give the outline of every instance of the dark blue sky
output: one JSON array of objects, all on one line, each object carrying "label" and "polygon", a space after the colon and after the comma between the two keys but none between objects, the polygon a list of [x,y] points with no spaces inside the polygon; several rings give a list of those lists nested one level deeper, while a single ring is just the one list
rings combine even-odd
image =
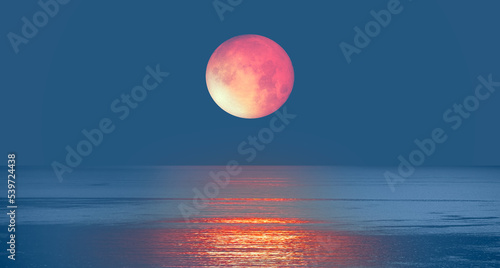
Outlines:
[{"label": "dark blue sky", "polygon": [[[251,164],[320,165],[396,165],[398,154],[406,156],[416,148],[413,140],[428,138],[435,127],[445,128],[449,137],[426,161],[424,165],[500,165],[500,135],[500,97],[493,94],[454,132],[442,117],[444,112],[474,92],[478,76],[492,74],[493,81],[500,81],[500,40],[498,18],[500,1],[401,1],[402,12],[393,15],[389,24],[358,54],[352,54],[352,62],[348,64],[339,46],[342,41],[354,45],[355,26],[362,28],[373,19],[369,11],[387,9],[387,1],[245,1],[219,19],[211,1],[73,1],[60,7],[59,12],[15,53],[6,34],[10,32],[21,34],[23,15],[30,19],[41,9],[35,1],[8,1],[0,4],[2,41],[0,47],[3,121],[1,135],[0,152],[17,152],[19,165],[49,165],[54,161],[64,162],[67,145],[74,147],[83,137],[81,130],[96,128],[103,117],[111,118],[116,128],[83,161],[83,166],[110,165],[190,165],[223,164],[232,159],[244,159],[236,152],[239,144],[268,124],[272,116],[251,120],[236,118],[224,112],[211,99],[205,84],[205,68],[212,51],[225,40],[240,34],[258,34],[273,39],[287,51],[294,65],[295,85],[286,105],[288,112],[298,115],[255,159]],[[121,122],[110,109],[110,103],[141,83],[148,67],[157,65],[171,74]]]}]

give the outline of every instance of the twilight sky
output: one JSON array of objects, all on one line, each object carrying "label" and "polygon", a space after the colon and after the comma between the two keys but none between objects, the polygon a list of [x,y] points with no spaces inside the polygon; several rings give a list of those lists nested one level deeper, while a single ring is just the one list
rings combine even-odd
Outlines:
[{"label": "twilight sky", "polygon": [[[370,12],[388,9],[389,0],[363,1],[244,1],[231,12],[226,12],[222,22],[210,1],[131,1],[111,2],[74,0],[59,6],[59,11],[25,44],[20,44],[16,55],[7,35],[11,32],[20,35],[24,16],[31,20],[40,7],[36,1],[6,2],[0,4],[1,31],[3,40],[0,44],[0,61],[3,103],[0,107],[3,118],[0,152],[16,152],[18,165],[49,165],[54,161],[64,162],[68,145],[73,148],[85,137],[81,131],[98,128],[102,118],[110,118],[113,128],[82,162],[82,166],[133,165],[196,165],[223,164],[232,159],[245,159],[238,152],[238,146],[270,123],[274,115],[258,119],[240,119],[224,112],[211,99],[205,83],[206,65],[213,51],[225,40],[240,34],[258,34],[272,39],[285,49],[293,64],[295,79],[293,90],[285,105],[288,112],[297,116],[259,152],[251,164],[294,165],[398,165],[398,155],[406,156],[417,147],[413,140],[430,138],[434,128],[442,128],[449,137],[426,161],[424,165],[500,165],[500,97],[494,92],[453,131],[452,123],[443,121],[443,114],[455,104],[462,104],[481,82],[476,77],[492,74],[492,81],[500,81],[500,37],[498,33],[499,1],[401,1],[390,22],[347,62],[339,46],[343,42],[355,46],[355,27],[362,29],[375,18]],[[124,108],[121,94],[128,94],[150,74],[148,84],[159,83],[135,108]]]}]

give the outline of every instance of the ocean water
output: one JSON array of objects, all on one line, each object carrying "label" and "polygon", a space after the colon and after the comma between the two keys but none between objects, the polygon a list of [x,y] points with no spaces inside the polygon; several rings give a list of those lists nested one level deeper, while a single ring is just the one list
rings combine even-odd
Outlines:
[{"label": "ocean water", "polygon": [[[17,170],[17,196],[16,261],[8,261],[5,249],[0,250],[0,267],[9,267],[310,267],[500,267],[500,168],[419,168],[412,177],[390,189],[383,176],[385,168],[282,166],[242,166],[240,173],[216,184],[209,174],[225,171],[225,166],[188,166],[158,167],[114,167],[76,170],[60,184],[50,169],[21,168]],[[6,222],[2,216],[4,230],[0,230],[0,238],[5,248]]]}]

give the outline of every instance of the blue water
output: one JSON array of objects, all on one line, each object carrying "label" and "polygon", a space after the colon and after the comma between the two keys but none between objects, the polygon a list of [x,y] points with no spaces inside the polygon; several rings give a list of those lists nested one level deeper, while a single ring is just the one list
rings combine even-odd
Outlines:
[{"label": "blue water", "polygon": [[[236,176],[232,176],[225,187],[218,186],[217,191],[203,192],[206,185],[215,185],[209,174],[225,170],[224,166],[184,166],[180,167],[141,167],[81,169],[77,170],[60,183],[49,169],[18,169],[17,261],[11,262],[2,249],[0,264],[15,267],[252,267],[500,267],[500,168],[422,168],[404,182],[396,185],[393,193],[383,177],[384,168],[331,167],[297,167],[275,166],[246,167]],[[194,199],[196,189],[205,195],[212,195],[211,199]],[[191,208],[189,218],[184,217],[179,207]]]}]

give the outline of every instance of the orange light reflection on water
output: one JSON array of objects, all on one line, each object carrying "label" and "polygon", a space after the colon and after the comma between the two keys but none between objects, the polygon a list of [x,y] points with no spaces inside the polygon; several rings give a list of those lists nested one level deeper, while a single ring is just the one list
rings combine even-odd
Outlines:
[{"label": "orange light reflection on water", "polygon": [[[279,177],[261,178],[235,178],[220,197],[211,199],[200,218],[190,218],[190,223],[186,224],[183,218],[167,218],[154,222],[156,227],[150,228],[129,229],[126,233],[119,231],[106,234],[108,241],[112,241],[119,248],[117,258],[124,263],[133,267],[218,267],[222,266],[235,267],[351,267],[384,266],[374,262],[383,254],[383,247],[376,236],[366,236],[329,229],[327,223],[305,219],[307,212],[307,206],[303,206],[308,199],[293,198],[300,195],[287,193],[291,189],[299,190],[292,179]],[[106,257],[113,257],[107,253]]]},{"label": "orange light reflection on water", "polygon": [[[143,229],[135,230],[127,234],[131,248],[125,249],[132,262],[138,262],[147,267],[214,267],[223,266],[242,267],[255,266],[278,267],[303,266],[325,266],[329,267],[348,266],[370,266],[373,255],[378,251],[376,238],[331,231],[306,228],[303,224],[312,223],[304,220],[282,218],[207,218],[194,223],[195,228],[175,228]],[[132,252],[139,249],[141,252]]]}]

